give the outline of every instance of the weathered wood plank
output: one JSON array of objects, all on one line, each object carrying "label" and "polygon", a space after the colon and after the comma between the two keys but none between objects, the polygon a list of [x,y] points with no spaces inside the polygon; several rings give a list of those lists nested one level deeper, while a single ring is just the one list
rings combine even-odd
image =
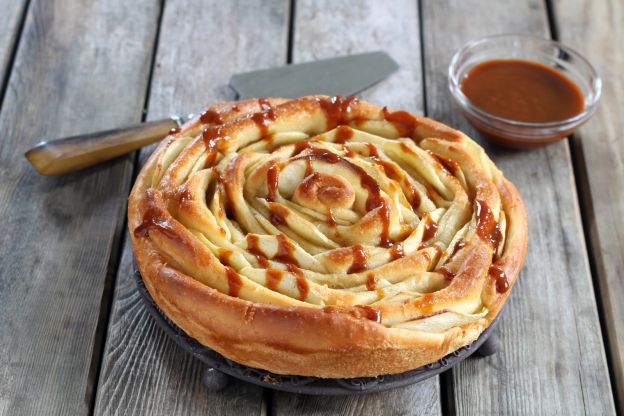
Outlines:
[{"label": "weathered wood plank", "polygon": [[[159,44],[148,106],[150,120],[183,111],[197,111],[211,103],[235,98],[227,84],[232,73],[286,64],[289,9],[289,1],[267,1],[257,2],[250,0],[231,2],[192,0],[166,2],[161,28]],[[233,381],[223,392],[210,393],[200,384],[204,365],[176,345],[157,326],[149,316],[138,294],[131,271],[132,256],[129,237],[127,237],[118,275],[95,410],[95,414],[147,414],[151,415],[198,414],[259,414],[262,410],[262,389],[242,382]],[[152,152],[152,147],[141,151],[141,162]]]},{"label": "weathered wood plank", "polygon": [[553,2],[559,37],[561,41],[582,53],[596,68],[603,79],[603,93],[600,106],[592,120],[578,131],[572,142],[572,158],[578,158],[577,166],[586,171],[577,173],[581,185],[579,191],[589,235],[589,241],[594,259],[606,327],[612,369],[614,374],[614,387],[619,412],[624,415],[624,278],[624,172],[624,122],[620,112],[624,105],[624,81],[621,76],[624,71],[624,31],[621,26],[624,21],[624,4],[620,1],[593,1],[575,0],[566,2],[558,1]]},{"label": "weathered wood plank", "polygon": [[0,329],[0,414],[69,414],[76,415],[88,413],[93,394],[92,358],[98,357],[101,346],[95,342],[100,309],[110,277],[109,269],[115,262],[132,168],[129,156],[84,172],[57,178],[40,177],[28,164],[21,154],[43,136],[61,136],[139,121],[146,90],[152,43],[155,35],[158,9],[151,1],[127,2],[116,0],[96,1],[40,0],[31,2],[0,116],[0,214],[3,219],[0,248],[0,313],[4,317]]},{"label": "weathered wood plank", "polygon": [[[387,80],[363,92],[362,97],[378,104],[422,112],[423,104],[421,77],[422,72],[420,50],[419,20],[417,3],[413,1],[378,2],[373,0],[361,1],[356,4],[325,1],[297,1],[295,12],[293,62],[301,62],[366,51],[385,50],[401,65],[400,71]],[[419,384],[388,392],[364,396],[338,397],[329,399],[321,397],[275,393],[272,400],[273,410],[277,415],[308,414],[338,414],[345,415],[368,414],[411,414],[436,415],[441,413],[439,380],[435,377]]]},{"label": "weathered wood plank", "polygon": [[262,400],[262,389],[246,383],[232,381],[224,390],[218,393],[208,393],[201,380],[205,366],[176,345],[153,321],[140,298],[133,275],[131,246],[127,237],[115,292],[95,409],[95,415],[177,415],[210,414],[222,415],[259,414]]},{"label": "weathered wood plank", "polygon": [[338,396],[334,397],[312,396],[284,393],[274,393],[272,403],[273,415],[304,415],[308,416],[341,415],[349,416],[368,415],[441,415],[440,404],[440,398],[437,377],[418,384],[385,392],[356,396]]},{"label": "weathered wood plank", "polygon": [[528,151],[510,151],[487,144],[466,122],[451,102],[447,87],[447,67],[454,52],[469,40],[494,33],[522,32],[548,36],[547,18],[544,2],[535,0],[524,2],[505,1],[485,3],[477,0],[461,1],[423,2],[424,54],[427,101],[430,115],[462,130],[481,142],[497,164],[518,187],[526,203],[529,222],[529,243],[525,267],[507,305],[500,327],[504,351],[484,360],[468,360],[454,369],[452,375],[451,407],[459,414],[613,414],[614,410],[609,379],[579,212],[567,139],[545,148]]},{"label": "weathered wood plank", "polygon": [[[10,71],[9,66],[20,35],[21,24],[23,19],[27,2],[23,0],[0,0],[0,9],[3,13],[0,13],[0,28],[3,28],[0,32],[0,87],[4,82]],[[2,95],[2,91],[0,91],[0,98]]]}]

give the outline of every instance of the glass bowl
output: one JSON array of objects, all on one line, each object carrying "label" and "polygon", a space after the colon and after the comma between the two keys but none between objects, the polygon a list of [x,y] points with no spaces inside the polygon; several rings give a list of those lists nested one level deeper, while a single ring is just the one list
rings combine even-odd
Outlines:
[{"label": "glass bowl", "polygon": [[[453,57],[448,70],[449,89],[454,100],[468,121],[488,138],[502,145],[523,148],[541,146],[561,139],[571,134],[593,114],[601,94],[602,82],[595,70],[588,61],[575,51],[557,42],[527,35],[514,35],[491,36],[467,43]],[[477,107],[465,96],[460,87],[462,79],[473,66],[482,62],[497,59],[519,59],[536,62],[555,68],[571,79],[580,89],[584,98],[584,110],[575,116],[559,121],[537,123],[517,121],[493,115]]]}]

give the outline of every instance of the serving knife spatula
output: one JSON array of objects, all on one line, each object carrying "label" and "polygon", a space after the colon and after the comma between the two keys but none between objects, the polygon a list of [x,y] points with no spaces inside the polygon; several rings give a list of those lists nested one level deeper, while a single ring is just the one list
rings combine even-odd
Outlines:
[{"label": "serving knife spatula", "polygon": [[[383,51],[366,53],[238,74],[231,77],[230,85],[238,94],[239,99],[258,97],[276,97],[291,98],[312,94],[341,95],[345,96],[352,95],[384,79],[398,69],[398,64]],[[133,126],[41,142],[26,152],[25,156],[41,175],[58,175],[76,171],[125,154],[162,139],[167,135],[170,130],[179,126],[193,116],[174,116],[161,120],[148,122]]]}]

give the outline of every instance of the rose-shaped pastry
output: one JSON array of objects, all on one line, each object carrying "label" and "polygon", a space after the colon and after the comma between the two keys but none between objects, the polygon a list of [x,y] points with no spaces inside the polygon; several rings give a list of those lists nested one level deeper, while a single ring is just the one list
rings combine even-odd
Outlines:
[{"label": "rose-shaped pastry", "polygon": [[232,360],[277,373],[329,377],[359,377],[402,372],[430,363],[475,340],[497,315],[517,277],[525,255],[527,236],[526,214],[519,194],[476,143],[460,132],[432,120],[402,111],[391,111],[354,98],[311,96],[292,100],[264,99],[218,104],[165,138],[140,172],[129,199],[129,223],[136,260],[150,294],[165,314],[195,339]]}]

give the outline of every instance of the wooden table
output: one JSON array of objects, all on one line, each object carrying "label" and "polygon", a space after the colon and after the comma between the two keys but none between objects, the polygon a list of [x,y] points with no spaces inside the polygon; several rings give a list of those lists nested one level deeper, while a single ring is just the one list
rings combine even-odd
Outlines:
[{"label": "wooden table", "polygon": [[[621,112],[624,105],[624,4],[619,0],[528,0],[524,1],[448,0],[339,1],[101,0],[0,0],[0,213],[2,220],[0,251],[0,414],[233,414],[584,414],[606,415],[624,411],[624,122]],[[369,396],[330,398],[277,393],[235,381],[220,393],[208,393],[201,383],[202,365],[171,342],[147,315],[131,275],[132,254],[125,226],[126,197],[138,168],[151,148],[76,174],[59,177],[39,177],[21,155],[40,138],[71,135],[196,110],[209,103],[235,98],[227,83],[231,73],[378,49],[388,51],[402,65],[399,72],[361,95],[373,102],[420,112],[459,128],[478,140],[522,193],[528,209],[530,236],[526,264],[499,325],[504,350],[489,358],[467,360],[449,372],[414,386]],[[453,52],[470,39],[502,32],[518,32],[559,39],[586,55],[603,76],[605,86],[599,112],[574,137],[544,148],[528,151],[510,151],[488,145],[462,118],[448,96],[446,70]]]}]

